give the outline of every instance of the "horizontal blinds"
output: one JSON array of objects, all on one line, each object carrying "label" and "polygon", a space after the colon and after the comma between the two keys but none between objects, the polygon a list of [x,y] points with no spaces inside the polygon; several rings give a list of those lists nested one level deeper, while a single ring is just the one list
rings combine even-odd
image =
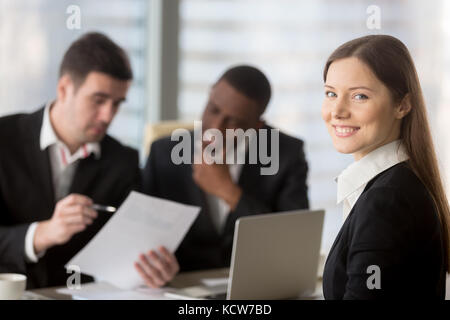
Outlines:
[{"label": "horizontal blinds", "polygon": [[[105,33],[125,49],[130,56],[135,78],[126,101],[122,106],[110,129],[110,134],[118,138],[122,142],[137,148],[141,147],[146,105],[146,89],[147,25],[148,1],[144,0],[57,0],[0,0],[0,115],[31,111],[55,96],[59,65],[65,51],[71,43],[82,34],[89,31],[99,31]],[[66,26],[66,21],[70,15],[65,12],[70,5],[77,5],[81,11],[81,30],[69,30]]]}]

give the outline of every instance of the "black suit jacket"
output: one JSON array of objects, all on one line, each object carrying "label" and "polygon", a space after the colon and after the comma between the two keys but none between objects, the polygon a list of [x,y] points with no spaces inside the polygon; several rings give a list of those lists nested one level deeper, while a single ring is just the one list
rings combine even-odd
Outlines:
[{"label": "black suit jacket", "polygon": [[[110,213],[100,213],[97,219],[82,232],[77,234],[66,244],[50,248],[38,263],[25,263],[25,236],[30,223],[51,218],[55,205],[51,171],[48,150],[41,151],[39,142],[44,108],[32,114],[19,114],[0,118],[0,272],[15,272],[28,275],[27,288],[64,285],[68,276],[64,266],[101,228],[110,217]],[[139,187],[140,179],[137,151],[124,146],[109,136],[105,136],[101,143],[101,156],[98,160],[92,155],[80,161],[69,192],[82,194],[92,198],[95,203],[115,206],[119,206],[131,190]],[[83,277],[83,281],[89,279]]]},{"label": "black suit jacket", "polygon": [[[307,173],[307,165],[304,154],[302,141],[284,134],[280,132],[279,147],[279,172],[274,175],[260,175],[261,164],[248,164],[248,156],[242,169],[238,184],[243,189],[243,194],[235,210],[229,214],[222,234],[219,234],[214,226],[209,213],[205,193],[197,186],[192,177],[192,168],[190,164],[175,165],[171,160],[171,150],[179,142],[170,140],[170,136],[153,142],[146,166],[143,173],[143,191],[150,195],[201,207],[200,213],[176,252],[181,271],[225,267],[229,267],[235,222],[240,217],[249,215],[308,208],[307,187],[306,183]],[[271,151],[269,137],[268,142],[269,153]],[[191,134],[191,145],[193,145],[193,139]]]},{"label": "black suit jacket", "polygon": [[[443,239],[440,223],[432,200],[425,187],[405,162],[396,165],[378,175],[370,181],[357,201],[343,225],[331,249],[324,269],[323,280],[323,291],[326,299],[445,299],[445,267],[443,251]],[[374,285],[374,271],[366,269],[373,264],[379,267],[381,289],[368,289],[367,282]]]}]

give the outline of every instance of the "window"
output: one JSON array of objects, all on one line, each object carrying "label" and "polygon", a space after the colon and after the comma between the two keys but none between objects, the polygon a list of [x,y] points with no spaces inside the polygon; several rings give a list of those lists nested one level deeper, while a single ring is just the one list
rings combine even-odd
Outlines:
[{"label": "window", "polygon": [[[34,1],[16,0],[1,0],[0,8],[0,115],[33,111],[55,97],[59,66],[64,53],[70,44],[82,34],[89,31],[99,31],[105,33],[126,50],[130,57],[135,78],[128,94],[127,102],[123,104],[109,131],[111,135],[117,137],[123,143],[140,149],[145,121],[146,109],[147,44],[148,40],[147,27],[148,1],[144,0],[98,0],[94,1],[84,0],[38,0]],[[70,5],[78,5],[81,11],[81,30],[69,30],[66,26],[66,21],[70,15],[65,12]]]}]

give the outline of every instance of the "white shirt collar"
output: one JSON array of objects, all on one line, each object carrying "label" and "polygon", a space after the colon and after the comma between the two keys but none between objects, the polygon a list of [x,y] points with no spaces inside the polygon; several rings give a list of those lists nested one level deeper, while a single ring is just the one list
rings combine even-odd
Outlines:
[{"label": "white shirt collar", "polygon": [[371,152],[359,160],[353,163],[342,172],[337,178],[337,202],[338,204],[367,183],[380,173],[401,162],[405,161],[409,158],[403,145],[399,139],[382,146]]},{"label": "white shirt collar", "polygon": [[50,102],[45,106],[42,124],[40,134],[40,149],[43,150],[50,146],[56,145],[62,147],[65,152],[66,159],[69,164],[81,158],[86,158],[89,154],[94,153],[96,159],[100,159],[101,151],[100,143],[96,142],[91,143],[87,143],[81,146],[75,153],[71,155],[68,151],[69,149],[63,142],[59,140],[55,132],[51,123],[50,116],[50,109],[54,102]]}]

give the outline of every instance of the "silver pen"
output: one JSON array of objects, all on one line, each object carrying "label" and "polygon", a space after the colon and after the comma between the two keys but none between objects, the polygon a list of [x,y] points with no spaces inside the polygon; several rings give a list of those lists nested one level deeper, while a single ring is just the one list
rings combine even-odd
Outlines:
[{"label": "silver pen", "polygon": [[102,211],[112,213],[116,212],[117,209],[115,207],[111,206],[107,206],[96,204],[94,204],[90,207],[93,209],[98,211]]}]

